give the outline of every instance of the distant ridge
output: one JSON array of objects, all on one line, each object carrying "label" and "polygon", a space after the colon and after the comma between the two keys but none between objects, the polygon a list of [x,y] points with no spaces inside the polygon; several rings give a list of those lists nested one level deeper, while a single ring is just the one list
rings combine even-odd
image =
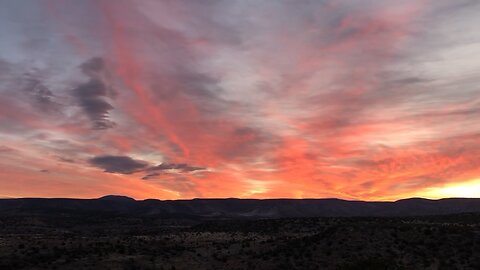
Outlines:
[{"label": "distant ridge", "polygon": [[178,217],[185,218],[272,218],[295,217],[328,217],[381,216],[410,216],[439,215],[465,213],[480,213],[480,198],[453,198],[434,200],[418,198],[404,199],[393,202],[383,202],[351,201],[333,198],[325,199],[238,199],[234,198],[222,199],[163,200],[152,199],[138,200],[125,196],[117,195],[109,195],[96,199],[79,199],[57,198],[50,199],[38,198],[0,199],[0,215],[45,215],[66,214],[70,215],[90,213],[95,214],[105,214],[143,216]]},{"label": "distant ridge", "polygon": [[108,195],[98,198],[98,200],[102,200],[119,201],[136,201],[136,200],[130,197],[121,195]]}]

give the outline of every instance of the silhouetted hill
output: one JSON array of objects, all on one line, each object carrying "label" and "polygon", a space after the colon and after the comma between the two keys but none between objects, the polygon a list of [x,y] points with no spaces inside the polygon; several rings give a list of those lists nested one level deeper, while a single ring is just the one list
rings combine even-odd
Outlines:
[{"label": "silhouetted hill", "polygon": [[120,202],[132,202],[136,200],[132,198],[127,196],[117,195],[105,195],[107,196],[100,197],[99,200],[117,201]]},{"label": "silhouetted hill", "polygon": [[128,197],[111,195],[96,199],[78,199],[56,198],[52,199],[38,198],[0,199],[0,215],[29,215],[80,214],[91,213],[121,215],[179,217],[192,218],[270,218],[293,217],[337,217],[342,216],[346,217],[361,216],[407,216],[438,215],[475,212],[480,212],[480,199],[453,198],[436,200],[420,199],[406,199],[393,202],[379,202],[351,201],[336,199],[268,199],[264,200],[252,199],[204,199],[182,200],[160,200],[150,199],[138,201]]}]

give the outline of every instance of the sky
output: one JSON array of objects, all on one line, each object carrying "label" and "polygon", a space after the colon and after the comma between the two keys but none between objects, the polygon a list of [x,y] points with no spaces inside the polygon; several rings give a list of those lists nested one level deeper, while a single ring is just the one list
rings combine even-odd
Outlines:
[{"label": "sky", "polygon": [[188,1],[178,0],[0,0],[0,197],[68,197],[89,198],[118,193],[136,198],[180,199],[199,198],[338,198],[354,200],[393,200],[410,197],[480,197],[480,31],[480,1],[472,0],[223,0]]}]

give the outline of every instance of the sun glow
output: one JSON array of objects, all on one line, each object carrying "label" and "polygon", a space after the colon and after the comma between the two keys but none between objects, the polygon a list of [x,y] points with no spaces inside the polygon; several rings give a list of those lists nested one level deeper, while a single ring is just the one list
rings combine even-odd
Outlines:
[{"label": "sun glow", "polygon": [[480,179],[475,179],[473,180],[456,184],[449,184],[442,187],[428,188],[425,192],[426,197],[437,198],[455,197],[474,198],[480,197]]}]

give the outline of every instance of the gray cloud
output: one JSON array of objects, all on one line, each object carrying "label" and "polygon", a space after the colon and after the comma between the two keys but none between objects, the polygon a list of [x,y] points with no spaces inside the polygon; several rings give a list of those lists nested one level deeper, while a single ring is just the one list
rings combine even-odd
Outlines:
[{"label": "gray cloud", "polygon": [[106,172],[112,173],[129,174],[136,172],[141,171],[148,167],[148,163],[144,161],[138,160],[133,159],[127,156],[116,156],[107,155],[103,156],[98,156],[93,158],[88,161],[95,166],[101,168]]},{"label": "gray cloud", "polygon": [[206,170],[206,168],[193,166],[183,163],[176,164],[174,163],[162,163],[162,164],[148,168],[148,171],[157,171],[174,170],[184,172],[190,172],[202,170]]},{"label": "gray cloud", "polygon": [[58,157],[58,160],[62,162],[70,163],[74,163],[75,161],[73,159],[62,157]]},{"label": "gray cloud", "polygon": [[154,166],[147,162],[142,160],[137,160],[132,158],[128,156],[122,156],[105,155],[101,156],[97,156],[89,160],[90,164],[96,167],[104,169],[105,172],[114,173],[126,174],[130,174],[138,172],[144,172],[148,173],[141,179],[148,179],[160,175],[161,172],[178,173],[188,173],[196,171],[206,170],[206,168],[188,165],[189,164],[181,163],[176,164],[174,163],[162,163],[158,165]]},{"label": "gray cloud", "polygon": [[44,84],[40,79],[36,78],[30,74],[25,74],[25,77],[23,81],[24,86],[23,87],[23,91],[29,95],[33,99],[33,103],[36,107],[42,111],[47,112],[56,112],[60,111],[60,104],[54,101],[54,95],[50,89],[44,85]]},{"label": "gray cloud", "polygon": [[150,173],[152,174],[148,174],[141,178],[144,180],[149,180],[156,177],[156,176],[160,176],[162,174],[158,173]]},{"label": "gray cloud", "polygon": [[99,74],[104,68],[104,61],[100,58],[93,58],[82,64],[81,68],[84,74],[91,78],[90,80],[80,85],[73,90],[73,95],[77,100],[79,105],[90,119],[93,124],[93,129],[98,129],[100,130],[114,127],[117,124],[109,119],[109,112],[115,108],[106,100],[106,99],[112,91],[107,86]]},{"label": "gray cloud", "polygon": [[93,77],[97,76],[97,74],[105,68],[105,63],[103,59],[99,57],[94,57],[87,61],[82,64],[81,65],[80,67],[83,72],[87,75]]}]

